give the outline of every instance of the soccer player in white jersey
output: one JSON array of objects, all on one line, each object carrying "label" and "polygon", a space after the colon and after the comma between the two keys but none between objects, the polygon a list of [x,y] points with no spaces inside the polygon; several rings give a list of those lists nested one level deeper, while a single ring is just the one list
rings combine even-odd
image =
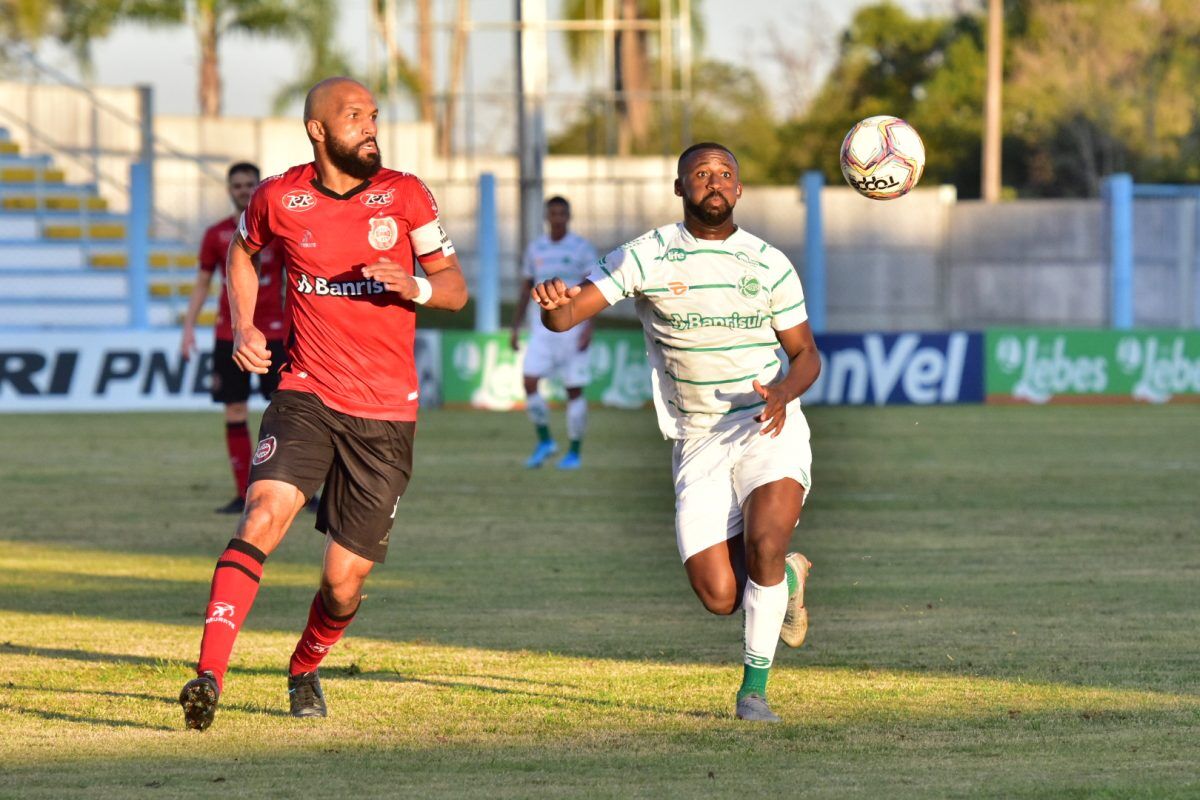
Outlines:
[{"label": "soccer player in white jersey", "polygon": [[684,220],[649,232],[608,254],[583,284],[571,286],[561,279],[546,280],[532,289],[547,328],[565,331],[624,298],[633,298],[644,329],[652,369],[653,395],[661,430],[673,443],[677,543],[690,583],[704,606],[717,615],[744,609],[743,681],[736,698],[738,719],[778,722],[766,699],[767,679],[779,637],[794,648],[803,642],[808,623],[803,590],[810,564],[802,554],[786,552],[811,484],[809,430],[797,399],[817,378],[821,364],[807,319],[802,287],[793,267],[785,255],[733,223],[732,211],[742,192],[736,158],[724,145],[708,142],[691,146],[680,156],[674,190],[683,200]]},{"label": "soccer player in white jersey", "polygon": [[[530,338],[524,361],[524,384],[527,412],[536,430],[538,441],[525,465],[530,468],[538,468],[558,449],[549,429],[549,409],[538,388],[540,378],[556,376],[563,384],[567,395],[566,414],[569,448],[558,464],[560,469],[577,469],[581,466],[580,451],[587,420],[587,402],[582,393],[589,380],[589,347],[591,340],[591,323],[583,324],[564,332],[549,331],[543,324],[538,313],[530,316]],[[569,231],[570,205],[564,197],[554,196],[546,201],[544,214],[549,231],[529,244],[523,257],[522,272],[524,282],[515,311],[510,343],[515,352],[519,347],[519,333],[525,318],[528,301],[534,284],[557,278],[572,286],[586,278],[597,261],[596,249],[585,239]]]}]

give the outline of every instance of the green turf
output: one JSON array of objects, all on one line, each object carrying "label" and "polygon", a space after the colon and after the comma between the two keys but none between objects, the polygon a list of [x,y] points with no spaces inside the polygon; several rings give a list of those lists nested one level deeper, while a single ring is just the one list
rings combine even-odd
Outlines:
[{"label": "green turf", "polygon": [[392,538],[391,560],[371,577],[363,612],[322,669],[332,717],[322,722],[288,718],[282,672],[314,590],[321,542],[305,517],[267,564],[262,592],[237,647],[217,723],[205,734],[184,731],[175,697],[195,656],[213,560],[231,534],[231,522],[210,512],[230,495],[218,414],[5,417],[0,474],[0,798],[369,797],[989,797],[1200,797],[1197,742],[1200,731],[1200,418],[1195,407],[812,409],[815,489],[795,541],[815,564],[809,585],[810,641],[796,652],[781,648],[769,690],[782,727],[747,726],[730,718],[740,674],[740,619],[708,616],[692,596],[674,550],[668,448],[647,412],[596,411],[579,474],[521,469],[534,436],[523,416],[445,411],[425,414],[419,427],[415,476]]}]

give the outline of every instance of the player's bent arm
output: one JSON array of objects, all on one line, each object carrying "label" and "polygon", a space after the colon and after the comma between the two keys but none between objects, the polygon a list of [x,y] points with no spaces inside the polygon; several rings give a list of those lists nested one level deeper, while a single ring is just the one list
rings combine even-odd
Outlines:
[{"label": "player's bent arm", "polygon": [[819,353],[808,321],[775,333],[789,359],[790,365],[788,374],[781,383],[789,401],[802,395],[816,380],[819,375],[821,366]]},{"label": "player's bent arm", "polygon": [[425,273],[432,289],[431,297],[424,303],[425,307],[456,311],[462,310],[470,296],[456,254],[444,255],[440,249],[430,254],[418,258],[418,262]]},{"label": "player's bent arm", "polygon": [[227,257],[226,272],[226,281],[231,313],[231,325],[235,331],[244,325],[252,325],[259,286],[259,276],[251,258],[256,253],[239,233],[230,245]]},{"label": "player's bent arm", "polygon": [[568,288],[561,279],[556,278],[534,286],[531,295],[541,308],[541,316],[544,326],[552,331],[563,332],[591,318],[609,306],[609,302],[591,280],[586,280],[580,285]]},{"label": "player's bent arm", "polygon": [[251,258],[255,252],[239,233],[230,246],[227,257],[226,272],[226,281],[231,313],[231,324],[234,334],[234,361],[242,370],[266,375],[270,366],[270,352],[266,345],[265,335],[253,325],[254,313],[259,285],[258,272]]}]

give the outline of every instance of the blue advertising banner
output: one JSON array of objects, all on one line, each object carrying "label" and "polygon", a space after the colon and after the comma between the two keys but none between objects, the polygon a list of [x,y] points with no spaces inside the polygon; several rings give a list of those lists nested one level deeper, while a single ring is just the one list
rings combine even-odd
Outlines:
[{"label": "blue advertising banner", "polygon": [[854,405],[981,403],[984,399],[983,337],[980,332],[916,333],[821,334],[815,337],[821,354],[822,370],[819,379],[801,399],[805,404]]}]

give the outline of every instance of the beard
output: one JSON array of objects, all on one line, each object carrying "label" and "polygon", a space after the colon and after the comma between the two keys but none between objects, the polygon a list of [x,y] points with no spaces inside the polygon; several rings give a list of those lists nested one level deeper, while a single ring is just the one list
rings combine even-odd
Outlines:
[{"label": "beard", "polygon": [[[722,196],[713,191],[704,197],[700,203],[694,203],[688,198],[684,198],[685,212],[707,225],[714,227],[724,224],[731,216],[733,212],[733,206]],[[721,202],[714,207],[708,206],[708,201],[714,197],[719,198]]]},{"label": "beard", "polygon": [[326,152],[333,165],[342,172],[354,178],[365,180],[375,175],[381,167],[381,155],[379,151],[360,154],[359,149],[365,142],[353,147],[347,145],[336,139],[330,138],[327,142]]}]

